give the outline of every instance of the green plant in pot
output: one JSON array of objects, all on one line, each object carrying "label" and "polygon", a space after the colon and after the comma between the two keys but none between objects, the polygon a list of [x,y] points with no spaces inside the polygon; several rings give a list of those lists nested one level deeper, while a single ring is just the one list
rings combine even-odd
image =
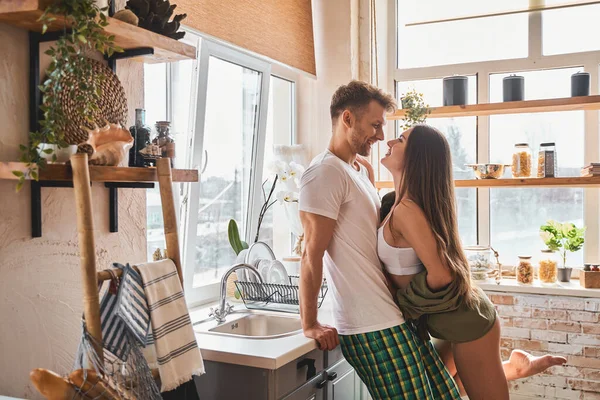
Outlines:
[{"label": "green plant in pot", "polygon": [[571,267],[567,267],[567,258],[568,252],[575,252],[582,249],[585,239],[585,227],[581,228],[577,228],[574,224],[569,222],[561,223],[554,220],[548,220],[545,224],[540,227],[540,235],[548,249],[559,252],[562,261],[562,265],[559,269],[559,276],[561,276],[561,281],[569,281],[572,269]]},{"label": "green plant in pot", "polygon": [[404,131],[415,125],[425,123],[427,118],[431,111],[428,104],[425,103],[423,94],[418,92],[414,89],[412,89],[401,96],[401,102],[402,108],[405,112],[402,122],[403,122],[401,126]]},{"label": "green plant in pot", "polygon": [[[98,108],[97,104],[102,95],[101,83],[106,77],[102,74],[92,73],[92,62],[85,56],[97,51],[110,57],[116,52],[123,52],[123,49],[114,44],[115,37],[106,33],[103,28],[109,24],[104,13],[108,8],[99,9],[94,0],[57,0],[48,6],[40,18],[43,35],[51,25],[55,27],[58,21],[63,21],[63,35],[44,53],[51,57],[51,63],[46,72],[47,78],[39,87],[43,97],[42,106],[43,118],[40,122],[40,130],[29,133],[29,144],[20,146],[21,153],[20,161],[26,164],[26,171],[12,171],[18,177],[17,190],[20,190],[26,178],[39,179],[38,171],[46,165],[46,158],[51,156],[52,162],[57,160],[52,148],[42,148],[43,144],[57,145],[59,149],[66,147],[63,129],[67,121],[58,96],[62,92],[77,99],[77,103],[81,104],[77,112],[86,117],[86,121],[92,128],[95,124],[91,116]],[[80,85],[62,85],[61,80],[67,73],[75,76]]]}]

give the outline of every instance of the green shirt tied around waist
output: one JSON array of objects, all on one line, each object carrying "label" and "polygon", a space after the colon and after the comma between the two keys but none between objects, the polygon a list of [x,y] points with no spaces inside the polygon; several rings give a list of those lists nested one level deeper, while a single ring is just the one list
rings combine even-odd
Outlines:
[{"label": "green shirt tied around waist", "polygon": [[417,325],[419,335],[426,340],[430,338],[427,332],[433,337],[455,343],[469,342],[483,337],[493,326],[497,317],[494,306],[482,290],[478,287],[479,303],[473,307],[469,307],[458,293],[458,283],[454,281],[445,288],[438,291],[431,291],[427,285],[427,271],[422,271],[414,276],[407,288],[397,290],[397,301],[405,319]]}]

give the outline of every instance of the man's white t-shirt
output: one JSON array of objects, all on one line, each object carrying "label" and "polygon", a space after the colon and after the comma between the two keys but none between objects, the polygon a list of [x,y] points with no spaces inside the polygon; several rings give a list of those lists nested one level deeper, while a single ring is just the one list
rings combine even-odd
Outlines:
[{"label": "man's white t-shirt", "polygon": [[334,325],[340,334],[347,335],[378,331],[402,324],[404,320],[402,315],[386,285],[386,281],[377,252],[377,231],[379,218],[380,202],[377,192],[369,180],[367,170],[361,165],[360,172],[327,150],[313,159],[310,165],[301,178],[299,201],[299,210],[306,212],[321,215],[337,221],[332,237],[323,259],[325,276],[328,282],[329,294],[333,302]]}]

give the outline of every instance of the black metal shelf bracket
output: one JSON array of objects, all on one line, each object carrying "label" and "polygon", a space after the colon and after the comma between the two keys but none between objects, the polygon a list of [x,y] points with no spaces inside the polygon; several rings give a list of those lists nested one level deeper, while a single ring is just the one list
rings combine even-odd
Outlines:
[{"label": "black metal shelf bracket", "polygon": [[155,183],[129,182],[105,182],[105,187],[109,189],[109,230],[111,233],[118,232],[118,188],[134,188],[151,189],[155,187]]}]

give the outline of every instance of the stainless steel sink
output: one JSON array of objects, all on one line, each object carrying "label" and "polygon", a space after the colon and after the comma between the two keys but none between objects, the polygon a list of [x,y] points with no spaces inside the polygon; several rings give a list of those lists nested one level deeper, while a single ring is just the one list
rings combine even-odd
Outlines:
[{"label": "stainless steel sink", "polygon": [[207,329],[202,327],[197,327],[204,333],[216,334],[256,339],[270,339],[279,337],[290,336],[301,332],[301,322],[298,316],[288,316],[271,314],[255,313],[251,313],[238,318],[229,320],[222,324]]}]

